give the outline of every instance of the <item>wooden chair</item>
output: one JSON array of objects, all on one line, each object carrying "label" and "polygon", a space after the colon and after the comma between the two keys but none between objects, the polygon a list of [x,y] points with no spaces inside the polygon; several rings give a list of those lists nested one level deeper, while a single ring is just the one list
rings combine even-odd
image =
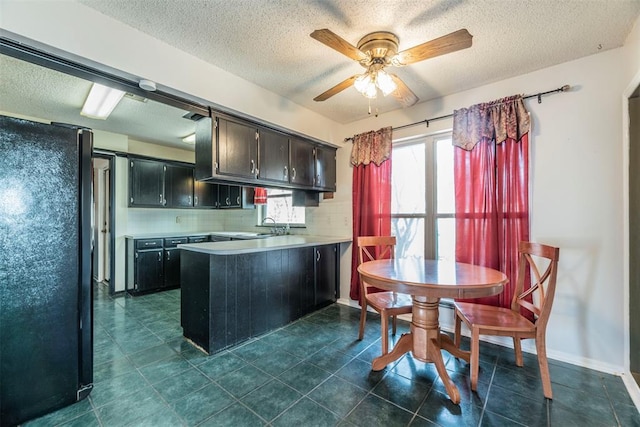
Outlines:
[{"label": "wooden chair", "polygon": [[[476,390],[479,366],[479,335],[509,336],[513,338],[516,361],[516,365],[522,367],[523,363],[521,339],[535,338],[538,361],[543,385],[544,396],[552,400],[552,390],[546,354],[545,334],[555,292],[559,248],[536,243],[520,242],[519,247],[520,260],[515,292],[510,309],[479,304],[460,302],[455,302],[455,334],[454,343],[459,349],[461,338],[461,322],[465,323],[471,331],[471,346],[470,357],[472,390]],[[523,291],[525,277],[528,268],[532,274],[531,289]],[[520,313],[521,307],[533,313],[534,321],[532,322]],[[539,273],[539,266],[546,261],[542,260],[547,258],[548,264],[543,274]]]},{"label": "wooden chair", "polygon": [[[370,287],[360,275],[361,303],[361,314],[359,332],[359,340],[363,339],[365,323],[366,319],[367,307],[370,306],[380,314],[381,318],[382,354],[388,353],[388,317],[392,316],[392,332],[395,336],[397,323],[397,315],[402,314],[407,314],[412,312],[412,299],[409,295],[396,293],[391,291],[377,292],[369,292]],[[357,238],[358,256],[359,264],[376,259],[394,258],[394,252],[396,241],[395,236],[363,236]]]}]

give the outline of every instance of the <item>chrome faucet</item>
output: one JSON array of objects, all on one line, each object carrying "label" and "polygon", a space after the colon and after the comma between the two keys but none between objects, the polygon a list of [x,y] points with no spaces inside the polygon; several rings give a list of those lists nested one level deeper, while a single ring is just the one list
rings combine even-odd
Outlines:
[{"label": "chrome faucet", "polygon": [[276,221],[271,217],[265,217],[262,221],[262,225],[266,225],[264,224],[268,221],[270,221],[273,223],[273,227],[271,228],[271,232],[277,235],[278,233],[279,235]]},{"label": "chrome faucet", "polygon": [[262,226],[263,224],[264,226],[267,221],[271,221],[273,223],[273,227],[271,229],[272,234],[279,235],[283,235],[288,234],[288,223],[286,227],[284,226],[279,226],[275,220],[271,217],[265,217],[262,221]]}]

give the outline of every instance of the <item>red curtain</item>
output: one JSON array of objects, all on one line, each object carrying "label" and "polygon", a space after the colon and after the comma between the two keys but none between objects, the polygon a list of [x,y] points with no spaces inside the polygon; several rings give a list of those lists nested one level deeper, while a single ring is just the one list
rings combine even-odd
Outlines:
[{"label": "red curtain", "polygon": [[[510,307],[517,277],[518,263],[518,242],[529,240],[529,157],[529,147],[528,134],[524,133],[517,139],[506,136],[503,142],[497,144],[495,138],[482,137],[471,150],[455,147],[454,162],[454,171],[456,210],[456,261],[485,266],[499,270],[506,274],[509,279],[509,283],[501,294],[469,301],[503,307]],[[525,283],[525,290],[530,286]]]},{"label": "red curtain", "polygon": [[351,276],[350,299],[360,301],[360,284],[357,270],[358,262],[358,254],[355,244],[358,236],[386,236],[391,235],[391,128],[386,128],[376,132],[359,135],[354,138],[354,147],[352,153],[353,177],[352,198],[353,220],[352,272]]}]

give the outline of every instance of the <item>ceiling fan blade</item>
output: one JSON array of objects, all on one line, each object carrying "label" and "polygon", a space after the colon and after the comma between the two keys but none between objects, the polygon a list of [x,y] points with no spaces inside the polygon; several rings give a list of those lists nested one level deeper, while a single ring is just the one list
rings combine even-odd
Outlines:
[{"label": "ceiling fan blade", "polygon": [[366,58],[365,54],[357,48],[339,36],[327,29],[314,30],[310,35],[311,37],[354,60],[359,61]]},{"label": "ceiling fan blade", "polygon": [[314,101],[323,101],[333,96],[351,86],[352,86],[355,80],[359,75],[355,75],[345,80],[328,90],[314,98]]},{"label": "ceiling fan blade", "polygon": [[396,99],[400,103],[405,107],[409,107],[417,103],[419,99],[409,88],[397,75],[393,74],[389,74],[393,80],[396,84],[397,88],[392,94]]},{"label": "ceiling fan blade", "polygon": [[445,54],[451,53],[463,49],[471,47],[472,43],[472,37],[466,29],[462,29],[449,34],[402,51],[392,58],[392,64],[396,66],[401,66],[410,64]]}]

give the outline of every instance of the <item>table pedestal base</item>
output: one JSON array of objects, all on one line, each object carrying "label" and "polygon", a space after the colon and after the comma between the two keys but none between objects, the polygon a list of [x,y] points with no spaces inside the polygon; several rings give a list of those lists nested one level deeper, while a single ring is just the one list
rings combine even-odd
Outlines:
[{"label": "table pedestal base", "polygon": [[459,391],[447,373],[442,356],[441,349],[444,349],[456,357],[461,358],[469,362],[471,353],[459,350],[448,336],[440,333],[438,320],[439,314],[439,298],[434,298],[418,296],[414,296],[412,317],[411,332],[401,336],[391,352],[374,359],[372,363],[372,370],[377,371],[384,369],[387,365],[403,356],[406,352],[411,351],[414,358],[424,362],[434,363],[437,371],[444,384],[451,401],[457,405],[460,401]]}]

